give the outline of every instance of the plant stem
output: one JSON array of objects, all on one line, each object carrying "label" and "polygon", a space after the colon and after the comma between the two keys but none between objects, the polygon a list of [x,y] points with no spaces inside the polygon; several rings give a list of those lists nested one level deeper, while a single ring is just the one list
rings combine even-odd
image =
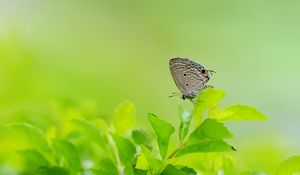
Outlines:
[{"label": "plant stem", "polygon": [[170,155],[167,159],[172,159],[181,149],[185,146],[185,142],[184,144],[180,144],[179,147],[176,148]]},{"label": "plant stem", "polygon": [[117,164],[117,168],[119,175],[124,175],[124,167],[123,167],[119,156],[118,149],[115,142],[114,141],[111,135],[109,134],[107,135],[108,139],[109,142],[112,147],[114,156],[115,156],[115,159]]}]

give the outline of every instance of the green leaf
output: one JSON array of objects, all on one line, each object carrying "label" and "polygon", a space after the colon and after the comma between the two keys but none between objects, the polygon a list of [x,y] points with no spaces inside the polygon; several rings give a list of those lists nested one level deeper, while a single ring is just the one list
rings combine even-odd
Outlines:
[{"label": "green leaf", "polygon": [[93,172],[95,175],[118,175],[118,173],[115,174],[111,172],[100,169],[94,169]]},{"label": "green leaf", "polygon": [[232,160],[230,158],[223,156],[222,157],[222,161],[224,174],[235,174],[234,171],[234,166]]},{"label": "green leaf", "polygon": [[99,164],[100,164],[101,169],[105,170],[114,174],[118,174],[118,170],[115,164],[112,160],[108,159],[102,159]]},{"label": "green leaf", "polygon": [[111,133],[111,135],[113,138],[118,148],[119,156],[122,163],[132,162],[133,159],[136,152],[136,150],[133,144],[127,139],[120,136],[116,134]]},{"label": "green leaf", "polygon": [[180,121],[179,132],[179,138],[181,143],[182,143],[186,136],[189,130],[190,125],[192,118],[193,115],[189,112],[184,110],[182,106],[180,106],[179,109],[179,115],[180,119],[181,123]]},{"label": "green leaf", "polygon": [[114,125],[117,132],[118,133],[122,134],[134,126],[135,114],[135,107],[133,103],[128,101],[126,101],[122,103],[115,109],[114,116]]},{"label": "green leaf", "polygon": [[166,167],[161,174],[162,175],[190,175],[186,173],[185,172],[178,169],[174,166],[169,164],[169,165],[166,166]]},{"label": "green leaf", "polygon": [[[258,171],[246,171],[239,174],[240,175],[268,175],[266,173]],[[287,175],[289,174],[284,174]]]},{"label": "green leaf", "polygon": [[29,150],[22,150],[17,152],[23,157],[26,162],[28,168],[39,167],[46,167],[50,165],[50,164],[46,158],[39,152],[35,150],[31,150],[27,149]]},{"label": "green leaf", "polygon": [[232,138],[233,136],[223,124],[223,123],[218,122],[215,120],[211,119],[207,119],[193,131],[188,140],[188,144],[191,144],[196,143],[205,139],[219,139],[228,138]]},{"label": "green leaf", "polygon": [[295,173],[300,173],[300,156],[294,156],[292,157],[291,157],[282,162],[277,170],[276,175],[293,175]]},{"label": "green leaf", "polygon": [[92,123],[86,120],[80,119],[75,119],[71,122],[82,129],[83,133],[84,134],[91,140],[98,144],[99,146],[104,147],[107,143],[107,141],[104,136],[104,133],[100,130]]},{"label": "green leaf", "polygon": [[157,174],[159,172],[162,162],[154,157],[151,152],[152,151],[148,150],[148,148],[142,145],[142,151],[146,158],[149,166],[149,171],[150,169],[151,174]]},{"label": "green leaf", "polygon": [[268,118],[263,114],[256,109],[256,108],[244,105],[237,104],[239,105],[234,105],[224,108],[225,109],[216,110],[210,113],[208,117],[211,118],[215,119],[219,121],[223,121],[242,120],[268,120]]},{"label": "green leaf", "polygon": [[221,90],[219,90],[212,88],[207,88],[200,92],[196,98],[194,104],[194,109],[193,113],[196,126],[198,126],[201,122],[205,111],[215,105],[225,96],[225,92]]},{"label": "green leaf", "polygon": [[147,175],[148,171],[147,170],[135,169],[134,170],[134,175]]},{"label": "green leaf", "polygon": [[36,172],[35,175],[67,175],[71,174],[65,169],[60,167],[41,167],[43,168],[39,168]]},{"label": "green leaf", "polygon": [[118,171],[116,166],[114,162],[109,159],[103,159],[98,163],[100,164],[100,168],[98,169],[93,169],[93,172],[97,175],[118,175]]},{"label": "green leaf", "polygon": [[140,145],[144,145],[149,149],[151,150],[152,148],[152,144],[151,144],[152,142],[150,134],[144,129],[142,128],[138,129],[136,129],[132,131],[132,138],[136,144]]},{"label": "green leaf", "polygon": [[117,135],[117,134],[110,133],[118,149],[118,153],[120,160],[125,167],[125,174],[132,174],[133,172],[132,166],[133,162],[136,152],[136,150],[133,144],[127,139]]},{"label": "green leaf", "polygon": [[50,149],[49,148],[47,142],[41,129],[38,128],[32,125],[25,123],[16,123],[18,124],[13,124],[8,126],[19,136],[23,138],[23,137],[27,139],[28,143],[33,144],[31,145],[36,146],[36,148],[40,148],[46,150]]},{"label": "green leaf", "polygon": [[173,126],[167,122],[158,118],[158,117],[153,114],[149,113],[148,116],[150,122],[154,130],[157,137],[158,147],[159,145],[160,152],[162,159],[164,159],[167,153],[170,137],[174,132],[175,130]]},{"label": "green leaf", "polygon": [[4,125],[0,124],[0,140],[2,140],[6,137],[9,136],[9,127],[8,127]]},{"label": "green leaf", "polygon": [[176,168],[185,173],[188,175],[197,175],[197,172],[193,169],[186,166],[180,166],[176,165]]},{"label": "green leaf", "polygon": [[185,147],[176,154],[176,157],[178,157],[186,154],[200,152],[223,152],[234,151],[235,149],[231,146],[229,145],[225,142],[221,140],[203,140],[205,141],[201,141],[195,144],[190,145]]},{"label": "green leaf", "polygon": [[80,170],[81,166],[80,159],[77,151],[74,145],[71,143],[67,141],[63,140],[54,140],[53,145],[53,146],[57,152],[59,152],[65,159],[68,162],[69,166],[73,173],[77,173]]}]

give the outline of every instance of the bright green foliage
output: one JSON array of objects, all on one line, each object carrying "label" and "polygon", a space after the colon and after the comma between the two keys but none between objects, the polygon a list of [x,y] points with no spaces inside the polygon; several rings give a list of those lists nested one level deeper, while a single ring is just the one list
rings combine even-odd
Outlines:
[{"label": "bright green foliage", "polygon": [[118,149],[119,157],[122,163],[132,162],[134,156],[136,152],[136,150],[133,144],[128,140],[127,139],[117,135],[118,134],[111,134],[115,142]]},{"label": "bright green foliage", "polygon": [[144,129],[142,128],[138,129],[136,129],[132,131],[132,137],[135,143],[139,145],[144,145],[149,149],[151,150],[152,148],[152,142],[150,134]]},{"label": "bright green foliage", "polygon": [[[149,131],[143,128],[135,128],[134,123],[135,108],[133,103],[129,102],[125,102],[118,106],[115,110],[113,121],[110,124],[102,119],[100,124],[94,122],[101,119],[85,112],[88,117],[81,117],[79,112],[73,106],[71,112],[57,112],[63,117],[54,125],[46,129],[46,133],[34,125],[23,123],[8,125],[17,138],[26,138],[26,147],[17,152],[23,160],[25,166],[22,170],[22,174],[45,175],[55,174],[60,175],[74,175],[81,174],[104,175],[178,175],[215,174],[222,172],[226,174],[242,174],[235,169],[233,160],[221,154],[224,152],[236,151],[234,147],[227,143],[226,139],[233,138],[233,135],[222,122],[230,120],[263,120],[267,118],[253,107],[242,105],[234,105],[220,110],[218,102],[224,97],[225,93],[219,90],[209,88],[201,92],[194,101],[194,106],[193,113],[184,110],[182,106],[179,107],[179,115],[180,123],[177,129],[179,134],[178,145],[169,146],[171,135],[175,132],[175,128],[169,123],[153,114],[149,113],[148,116],[149,121],[154,131],[152,136]],[[279,169],[277,175],[281,175],[281,172],[295,172],[299,171],[299,158],[297,157],[283,163]],[[197,160],[201,161],[200,166],[193,166],[189,165],[189,161],[183,161],[186,156],[196,156]],[[203,156],[209,153],[217,156],[204,159],[200,159],[197,154],[191,153],[199,153]],[[244,172],[243,175],[259,175],[255,172]],[[7,134],[11,132],[4,132],[0,137],[5,138]],[[197,125],[191,125],[193,118]]]},{"label": "bright green foliage", "polygon": [[293,175],[300,174],[300,156],[294,156],[292,157],[291,157],[282,162],[278,169],[277,170],[276,175]]},{"label": "bright green foliage", "polygon": [[211,107],[217,104],[220,100],[224,98],[225,94],[225,92],[221,90],[219,90],[212,88],[209,88],[205,89],[201,92],[198,95],[195,100],[194,105],[194,110],[193,112],[194,118],[196,125],[199,125],[201,122],[205,111]]},{"label": "bright green foliage", "polygon": [[38,169],[32,174],[37,175],[70,175],[69,171],[66,170],[66,169],[59,167],[42,167]]},{"label": "bright green foliage", "polygon": [[227,175],[234,174],[234,166],[232,160],[230,158],[223,156],[222,157],[222,168],[224,172],[224,174],[229,174]]},{"label": "bright green foliage", "polygon": [[265,175],[267,174],[259,171],[246,171],[239,174],[240,175]]},{"label": "bright green foliage", "polygon": [[117,132],[118,133],[122,134],[128,130],[128,129],[133,128],[134,124],[135,111],[135,107],[133,103],[128,101],[125,101],[116,108],[114,114],[114,125]]},{"label": "bright green foliage", "polygon": [[189,145],[190,144],[193,143],[197,143],[198,141],[202,141],[205,139],[217,139],[232,138],[233,136],[223,124],[212,119],[206,119],[203,123],[196,128],[190,136],[188,140]]},{"label": "bright green foliage", "polygon": [[231,106],[230,106],[220,110],[216,110],[210,113],[208,117],[215,119],[219,121],[241,120],[267,120],[267,117],[260,112],[255,108],[249,106],[243,105],[233,105]]},{"label": "bright green foliage", "polygon": [[157,138],[158,145],[160,150],[160,152],[162,159],[164,159],[167,153],[170,137],[173,133],[174,133],[175,129],[172,125],[167,122],[160,119],[156,116],[155,115],[150,113],[148,116],[150,122],[156,134]]},{"label": "bright green foliage", "polygon": [[200,141],[197,143],[189,145],[180,150],[176,155],[178,157],[186,154],[200,152],[205,152],[203,153],[212,152],[223,152],[234,151],[235,149],[231,146],[229,145],[225,142],[221,140],[203,140],[205,141]]},{"label": "bright green foliage", "polygon": [[93,170],[94,174],[97,175],[116,175],[119,173],[113,173],[109,171],[100,170],[96,169],[98,170]]},{"label": "bright green foliage", "polygon": [[104,133],[95,126],[96,125],[86,120],[80,119],[75,119],[71,121],[73,122],[72,123],[80,128],[81,128],[83,134],[85,135],[91,140],[98,144],[98,145],[103,147],[107,142],[105,138],[104,137]]},{"label": "bright green foliage", "polygon": [[184,110],[182,106],[180,106],[179,109],[180,127],[179,125],[179,138],[181,143],[182,143],[186,136],[189,130],[191,121],[192,119],[192,114],[189,112]]},{"label": "bright green foliage", "polygon": [[179,169],[178,169],[172,165],[167,165],[167,166],[161,174],[162,175],[188,175],[186,172],[182,171]]},{"label": "bright green foliage", "polygon": [[25,123],[17,123],[19,124],[14,124],[10,125],[10,128],[15,132],[18,137],[23,138],[23,137],[27,139],[28,143],[35,145],[36,148],[46,150],[48,149],[48,145],[46,139],[45,139],[42,131],[38,128],[32,125]]},{"label": "bright green foliage", "polygon": [[111,135],[113,138],[118,150],[118,157],[120,160],[122,164],[125,168],[125,174],[127,175],[131,175],[133,172],[133,168],[132,166],[134,157],[136,153],[136,150],[133,144],[127,139],[120,136],[116,134],[111,134]]},{"label": "bright green foliage", "polygon": [[46,167],[50,166],[50,164],[48,160],[39,152],[35,150],[23,150],[18,152],[24,159],[28,167],[33,168]]},{"label": "bright green foliage", "polygon": [[74,145],[71,143],[67,141],[63,140],[54,140],[53,142],[53,146],[57,152],[61,154],[65,159],[68,163],[70,168],[75,175],[80,169],[81,167],[80,159],[77,151]]},{"label": "bright green foliage", "polygon": [[94,169],[93,172],[97,175],[117,175],[118,173],[117,167],[116,166],[114,162],[109,159],[102,159],[100,162],[100,168],[98,169]]},{"label": "bright green foliage", "polygon": [[162,171],[161,175],[196,175],[197,173],[191,168],[184,166],[175,166],[168,164],[170,165],[167,165],[163,172]]},{"label": "bright green foliage", "polygon": [[134,170],[134,175],[147,175],[148,173],[148,171],[147,170],[135,169]]},{"label": "bright green foliage", "polygon": [[158,173],[161,167],[162,163],[162,161],[159,161],[161,160],[155,158],[152,154],[150,150],[144,146],[142,146],[142,151],[146,158],[149,166],[149,171],[153,174],[154,174]]},{"label": "bright green foliage", "polygon": [[178,157],[186,154],[198,152],[220,152],[233,151],[234,149],[233,147],[229,145],[221,139],[228,138],[232,138],[233,136],[223,124],[216,121],[216,120],[211,119],[207,119],[193,131],[188,139],[186,146],[178,152],[176,156]]},{"label": "bright green foliage", "polygon": [[2,125],[0,125],[0,139],[2,139],[6,137],[9,133],[9,127]]},{"label": "bright green foliage", "polygon": [[177,166],[179,170],[180,169],[183,173],[184,172],[188,175],[195,175],[198,173],[196,171],[191,168],[187,167],[188,166],[180,167]]}]

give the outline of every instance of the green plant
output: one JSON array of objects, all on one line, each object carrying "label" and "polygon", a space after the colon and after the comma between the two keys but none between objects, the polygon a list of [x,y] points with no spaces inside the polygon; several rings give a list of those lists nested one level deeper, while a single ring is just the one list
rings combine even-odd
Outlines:
[{"label": "green plant", "polygon": [[276,172],[276,175],[299,175],[300,173],[300,156],[292,156],[281,163]]},{"label": "green plant", "polygon": [[[226,152],[236,151],[236,147],[228,143],[227,140],[233,138],[233,134],[225,127],[224,122],[235,120],[268,120],[263,114],[252,107],[244,105],[234,105],[223,108],[219,108],[219,101],[226,95],[223,91],[210,88],[201,92],[195,99],[193,111],[190,112],[185,110],[180,105],[179,112],[180,124],[178,128],[178,140],[177,144],[170,145],[170,139],[176,128],[166,121],[152,113],[148,113],[148,119],[153,130],[150,131],[144,128],[136,128],[134,123],[135,119],[135,107],[133,103],[127,101],[121,104],[115,109],[114,118],[110,123],[101,118],[90,115],[83,115],[75,109],[61,113],[53,122],[53,126],[44,131],[31,124],[25,123],[18,123],[7,126],[16,137],[27,138],[27,145],[21,146],[25,148],[17,151],[24,159],[24,165],[21,170],[22,174],[53,174],[64,175],[69,174],[73,175],[78,174],[115,175],[119,174],[130,175],[156,175],[160,174],[165,175],[193,175],[198,172],[204,174],[217,174],[219,171],[225,174],[241,174],[235,170],[231,157],[226,155]],[[203,162],[199,167],[191,167],[189,161],[185,161],[187,156],[195,153],[201,153],[205,155],[208,153],[215,153],[207,155],[210,163]],[[193,156],[198,161],[203,160],[203,156]],[[256,174],[250,172],[247,174]]]}]

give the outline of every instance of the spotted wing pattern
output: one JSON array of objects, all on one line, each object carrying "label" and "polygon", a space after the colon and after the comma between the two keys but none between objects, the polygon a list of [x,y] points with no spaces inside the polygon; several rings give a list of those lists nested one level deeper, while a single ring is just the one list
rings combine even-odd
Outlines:
[{"label": "spotted wing pattern", "polygon": [[207,70],[202,65],[188,59],[184,58],[173,58],[169,61],[169,65],[172,76],[178,88],[185,97],[192,98],[196,96],[205,86],[207,82],[209,79],[209,74]]}]

